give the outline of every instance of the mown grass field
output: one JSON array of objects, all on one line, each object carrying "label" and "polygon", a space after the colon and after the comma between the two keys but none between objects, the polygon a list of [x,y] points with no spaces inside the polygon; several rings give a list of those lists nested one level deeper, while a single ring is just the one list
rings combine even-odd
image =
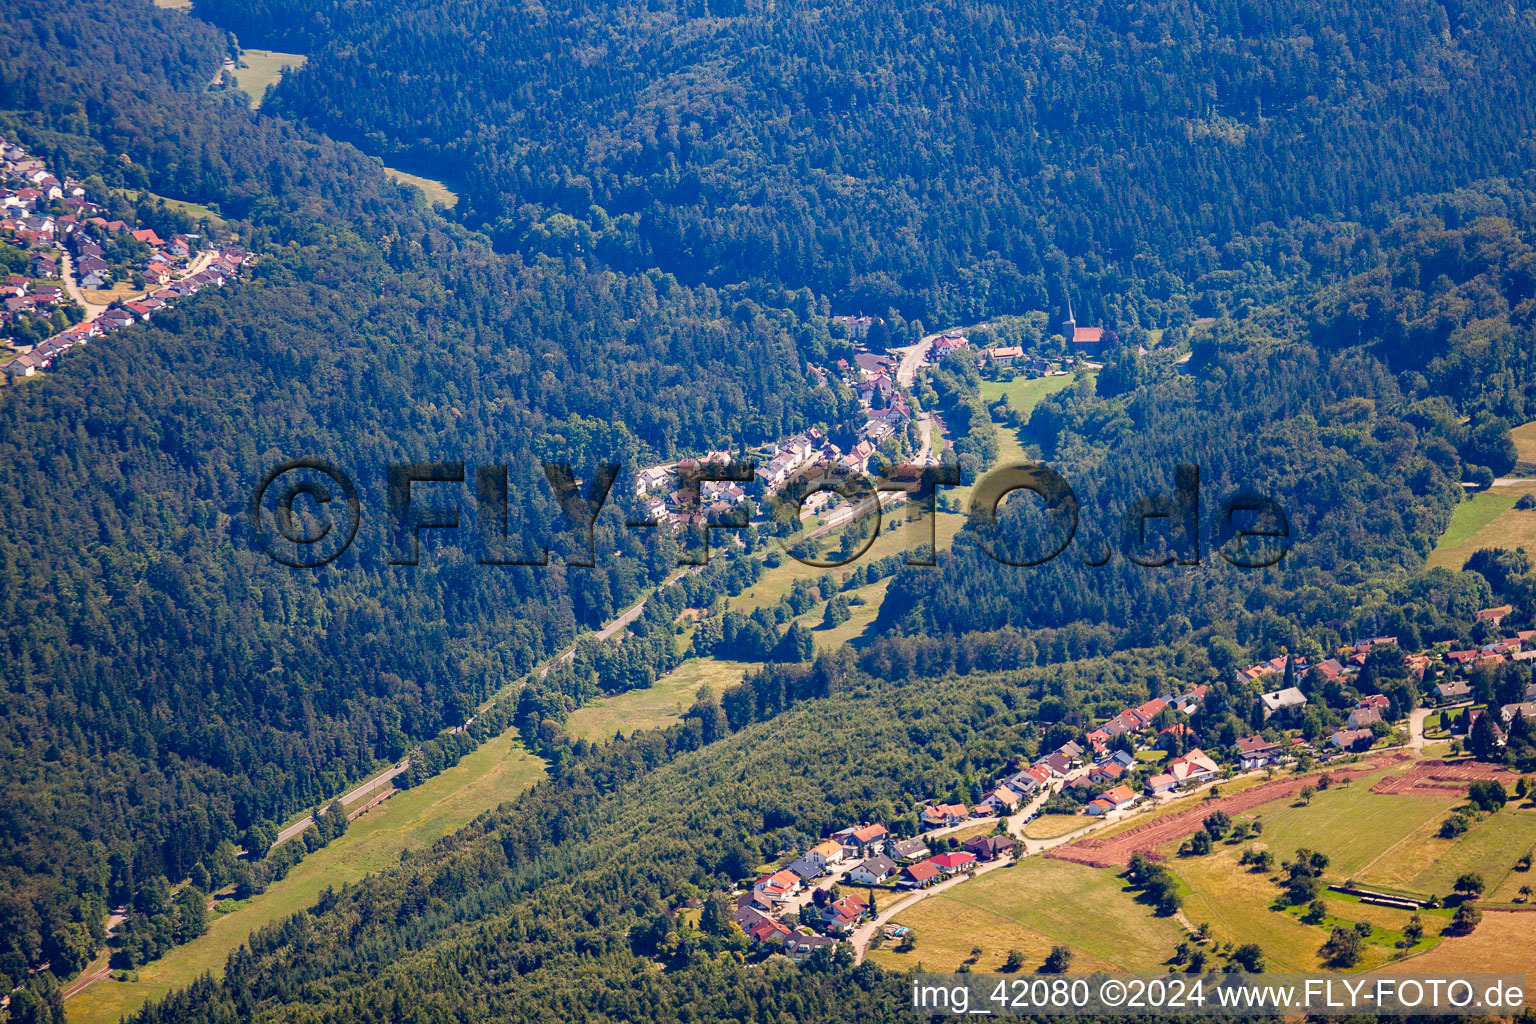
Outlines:
[{"label": "mown grass field", "polygon": [[1416,955],[1438,943],[1449,911],[1425,911],[1426,940],[1406,952],[1395,945],[1410,915],[1405,911],[1367,905],[1343,896],[1323,894],[1331,919],[1320,925],[1303,924],[1297,911],[1281,912],[1271,908],[1279,890],[1276,873],[1255,873],[1237,863],[1244,846],[1269,850],[1281,861],[1302,847],[1323,852],[1331,861],[1323,877],[1326,883],[1346,882],[1426,897],[1447,895],[1459,874],[1474,870],[1486,878],[1490,897],[1509,899],[1521,884],[1512,865],[1536,843],[1536,812],[1510,807],[1481,821],[1459,840],[1442,840],[1437,835],[1441,821],[1462,801],[1451,796],[1373,794],[1369,789],[1376,776],[1318,793],[1308,805],[1276,804],[1260,810],[1263,835],[1244,844],[1220,844],[1209,857],[1179,858],[1168,848],[1168,865],[1188,887],[1185,912],[1193,922],[1209,921],[1219,941],[1258,942],[1274,970],[1310,970],[1320,965],[1316,954],[1332,924],[1369,920],[1380,929],[1369,941],[1360,969],[1379,967],[1403,955]]},{"label": "mown grass field", "polygon": [[303,859],[285,878],[232,912],[214,914],[207,934],[138,970],[138,982],[120,982],[107,977],[67,1001],[70,1024],[111,1024],[153,998],[161,998],[173,989],[187,986],[205,971],[220,975],[228,957],[253,931],[312,906],[326,887],[339,887],[396,864],[403,851],[424,847],[510,799],[542,777],[545,765],[523,748],[512,729],[467,755],[459,764],[411,790],[400,792],[353,822],[345,835]]},{"label": "mown grass field", "polygon": [[82,293],[88,302],[98,305],[106,305],[131,298],[143,294],[146,289],[144,285],[136,287],[129,281],[123,281],[115,284],[110,289],[81,289]]},{"label": "mown grass field", "polygon": [[458,196],[440,181],[385,166],[384,170],[389,177],[398,182],[416,187],[423,193],[430,204],[452,208],[457,205]]},{"label": "mown grass field", "polygon": [[892,944],[870,952],[869,959],[890,970],[907,970],[920,964],[929,971],[952,971],[969,958],[974,945],[984,950],[973,970],[998,971],[1012,948],[1022,951],[1026,959],[1025,971],[1037,970],[1054,944],[1068,945],[1074,952],[1073,970],[1157,971],[1187,934],[1174,918],[1159,917],[1137,902],[1114,872],[1036,857],[945,890],[896,915],[895,920],[913,929],[917,940],[914,950],[898,954]]},{"label": "mown grass field", "polygon": [[238,87],[250,96],[252,109],[259,108],[268,87],[275,84],[281,79],[284,67],[297,69],[303,66],[307,59],[306,55],[259,49],[242,49],[239,60],[248,66],[235,68],[233,75]]},{"label": "mown grass field", "polygon": [[1045,840],[1057,838],[1093,824],[1097,819],[1078,814],[1043,814],[1024,825],[1023,834],[1028,839]]},{"label": "mown grass field", "polygon": [[608,741],[621,729],[627,736],[637,730],[665,726],[680,719],[684,711],[692,705],[701,686],[711,685],[717,693],[739,682],[747,671],[757,666],[747,662],[694,658],[685,662],[672,672],[659,678],[651,688],[629,691],[592,702],[576,710],[567,721],[566,730],[570,735],[592,741]]},{"label": "mown grass field", "polygon": [[1072,385],[1076,379],[1074,373],[1057,376],[1030,378],[1020,375],[1009,381],[996,381],[982,380],[981,385],[981,395],[985,404],[990,405],[995,402],[1003,395],[1007,395],[1012,408],[1026,416],[1041,400]]},{"label": "mown grass field", "polygon": [[[1050,395],[1062,391],[1076,382],[1077,374],[1029,379],[1021,376],[1007,382],[981,381],[981,397],[988,406],[1004,394],[1008,396],[1011,407],[1026,418],[1039,402]],[[998,465],[1005,465],[1028,461],[1018,432],[994,420],[998,445]],[[1094,376],[1097,371],[1089,371],[1086,376]]]},{"label": "mown grass field", "polygon": [[1511,437],[1517,452],[1517,456],[1520,461],[1536,463],[1536,419],[1511,429]]},{"label": "mown grass field", "polygon": [[1458,505],[1445,532],[1438,541],[1428,560],[1429,566],[1459,569],[1474,552],[1481,548],[1525,546],[1529,550],[1536,549],[1536,509],[1520,510],[1514,507],[1521,496],[1528,493],[1536,494],[1536,480],[1529,482],[1498,487],[1479,493]]},{"label": "mown grass field", "polygon": [[823,625],[826,602],[821,603],[796,620],[811,630],[817,653],[849,643],[858,643],[876,619],[892,579],[888,578],[843,593],[844,597],[862,599],[863,604],[850,604],[850,616],[847,621],[829,629]]},{"label": "mown grass field", "polygon": [[1414,891],[1443,895],[1451,891],[1457,878],[1468,871],[1482,874],[1487,884],[1487,895],[1491,897],[1502,894],[1508,900],[1522,884],[1536,885],[1529,872],[1518,872],[1513,868],[1517,860],[1536,846],[1536,813],[1510,806],[1496,814],[1483,818],[1458,840],[1433,839],[1432,847],[1436,852],[1435,859],[1410,881],[1409,888]]},{"label": "mown grass field", "polygon": [[[1253,872],[1238,863],[1242,847],[1222,845],[1206,857],[1170,859],[1170,866],[1188,888],[1183,911],[1194,924],[1209,923],[1216,942],[1255,943],[1263,950],[1268,971],[1312,971],[1322,966],[1317,951],[1328,938],[1329,925],[1308,925],[1293,915],[1270,908],[1280,890],[1273,875]],[[1360,969],[1368,969],[1389,962],[1397,951],[1379,935],[1367,943]],[[1330,916],[1344,923],[1366,918],[1354,903],[1325,897]],[[1293,852],[1283,847],[1270,845],[1278,857]],[[1392,922],[1399,929],[1407,921],[1407,913],[1401,913],[1401,921]]]},{"label": "mown grass field", "polygon": [[1533,915],[1528,912],[1485,912],[1482,923],[1469,935],[1446,938],[1426,952],[1384,967],[1382,973],[1423,976],[1459,972],[1531,972],[1533,962],[1531,935]]},{"label": "mown grass field", "polygon": [[1403,854],[1394,847],[1415,835],[1420,827],[1430,825],[1436,828],[1456,802],[1442,797],[1373,794],[1369,789],[1385,772],[1346,785],[1336,785],[1315,795],[1309,804],[1298,806],[1296,802],[1277,802],[1259,809],[1264,829],[1261,841],[1279,857],[1290,856],[1298,846],[1321,851],[1330,858],[1329,879],[1341,881],[1352,877],[1362,882],[1379,881],[1378,872]]},{"label": "mown grass field", "polygon": [[[815,581],[829,574],[835,579],[866,562],[903,552],[915,553],[927,541],[926,524],[918,520],[904,503],[898,503],[883,513],[879,534],[864,553],[846,566],[823,568],[807,565],[785,554],[779,566],[766,568],[755,585],[728,600],[728,608],[748,614],[761,607],[774,605],[788,594],[797,580]],[[940,550],[946,548],[965,523],[963,514],[940,512],[934,518],[934,539]],[[837,552],[836,542],[826,544],[829,555]],[[960,494],[961,488],[949,489]]]}]

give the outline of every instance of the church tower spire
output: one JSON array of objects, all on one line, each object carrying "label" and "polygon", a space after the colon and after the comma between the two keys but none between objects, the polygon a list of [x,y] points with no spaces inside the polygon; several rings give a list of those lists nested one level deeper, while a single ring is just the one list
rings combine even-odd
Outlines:
[{"label": "church tower spire", "polygon": [[1067,304],[1067,318],[1062,324],[1062,332],[1068,342],[1073,341],[1075,335],[1076,323],[1072,308],[1070,294],[1070,285],[1065,288]]}]

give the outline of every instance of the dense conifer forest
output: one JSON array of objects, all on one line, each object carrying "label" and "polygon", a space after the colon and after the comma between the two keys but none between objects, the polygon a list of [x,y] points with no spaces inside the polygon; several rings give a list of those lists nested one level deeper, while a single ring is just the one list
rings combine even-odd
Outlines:
[{"label": "dense conifer forest", "polygon": [[942,326],[1031,309],[1060,309],[1070,281],[1079,313],[1115,326],[1163,326],[1197,296],[1186,285],[1227,270],[1222,251],[1231,237],[1297,216],[1357,217],[1377,204],[1531,167],[1530,14],[1490,0],[1448,4],[1419,0],[1385,15],[1374,3],[1290,0],[1277,4],[901,2],[771,2],[767,0],[397,4],[384,0],[197,0],[196,10],[249,43],[308,53],[306,68],[281,83],[270,103],[366,150],[452,180],[464,193],[468,219],[515,246],[556,250],[582,244],[616,265],[661,267],[697,281],[754,282],[769,293],[808,287],[844,307]]}]

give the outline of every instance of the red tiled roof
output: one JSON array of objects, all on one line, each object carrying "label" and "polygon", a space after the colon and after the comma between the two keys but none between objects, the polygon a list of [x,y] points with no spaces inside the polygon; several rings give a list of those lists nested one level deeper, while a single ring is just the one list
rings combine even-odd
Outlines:
[{"label": "red tiled roof", "polygon": [[946,869],[956,869],[976,861],[976,857],[969,852],[953,851],[932,857],[930,862]]}]

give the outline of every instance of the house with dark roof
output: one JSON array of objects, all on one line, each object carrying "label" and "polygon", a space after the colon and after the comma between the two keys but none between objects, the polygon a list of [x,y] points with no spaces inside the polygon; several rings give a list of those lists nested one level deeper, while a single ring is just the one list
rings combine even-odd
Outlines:
[{"label": "house with dark roof", "polygon": [[1504,724],[1508,725],[1518,715],[1530,722],[1536,722],[1536,701],[1527,701],[1517,703],[1505,704],[1500,709],[1500,716]]},{"label": "house with dark roof", "polygon": [[884,855],[876,855],[852,867],[846,877],[853,881],[868,885],[878,884],[898,873],[899,868],[895,861]]},{"label": "house with dark roof", "polygon": [[1058,752],[1051,754],[1037,762],[1041,766],[1045,767],[1051,774],[1057,777],[1065,777],[1071,770],[1070,761],[1064,756]]},{"label": "house with dark roof", "polygon": [[1005,835],[990,835],[986,836],[974,836],[963,844],[963,849],[973,855],[978,861],[989,862],[1008,855],[1014,850],[1016,843],[1012,837]]},{"label": "house with dark roof", "polygon": [[1346,724],[1348,729],[1356,729],[1365,728],[1384,720],[1380,709],[1376,707],[1357,707],[1350,712]]},{"label": "house with dark roof", "polygon": [[1375,743],[1375,735],[1370,729],[1359,728],[1338,730],[1329,737],[1329,743],[1337,749],[1347,752],[1357,752],[1367,749]]},{"label": "house with dark roof", "polygon": [[1460,679],[1439,682],[1434,689],[1437,699],[1443,702],[1454,702],[1470,698],[1473,690],[1467,681]]},{"label": "house with dark roof", "polygon": [[1237,738],[1235,745],[1237,749],[1240,769],[1246,771],[1278,763],[1282,757],[1283,751],[1280,745],[1256,735]]}]

